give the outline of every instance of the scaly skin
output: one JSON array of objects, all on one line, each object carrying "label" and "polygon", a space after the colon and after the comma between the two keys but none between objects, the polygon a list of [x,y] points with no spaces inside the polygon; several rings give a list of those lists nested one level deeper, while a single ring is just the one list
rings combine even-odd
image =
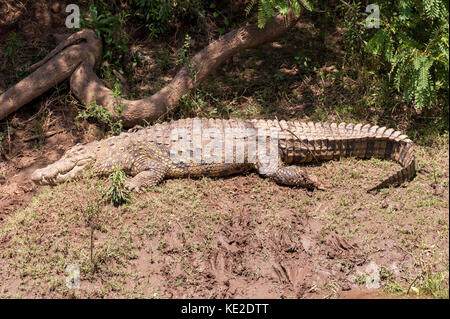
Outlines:
[{"label": "scaly skin", "polygon": [[[133,177],[126,186],[134,191],[157,184],[166,178],[213,176],[225,176],[254,170],[280,184],[285,185],[322,189],[323,185],[294,164],[328,160],[343,157],[369,158],[373,157],[394,160],[403,167],[369,191],[392,185],[397,185],[415,176],[414,154],[411,140],[397,131],[383,127],[357,124],[302,123],[297,121],[256,120],[184,119],[160,124],[145,128],[133,129],[117,136],[83,145],[78,144],[71,149],[58,161],[44,168],[36,170],[32,175],[32,180],[39,184],[50,184],[59,183],[76,177],[84,170],[90,168],[99,175],[109,175],[119,164],[125,172]],[[207,142],[199,140],[199,136],[204,136],[208,129],[216,129],[225,136],[228,128],[268,130],[263,136],[254,136],[257,141],[267,139],[270,129],[278,131],[278,161],[271,171],[267,170],[268,166],[256,161],[251,161],[248,146],[248,139],[236,139],[232,153],[233,163],[225,162],[225,142],[222,143],[222,157],[212,163],[191,160],[183,163],[177,163],[170,157],[170,150],[182,139],[172,135],[174,129],[184,129],[190,134],[185,142],[200,146],[200,152],[206,152]],[[239,146],[244,150],[243,162],[237,160],[239,156]]]}]

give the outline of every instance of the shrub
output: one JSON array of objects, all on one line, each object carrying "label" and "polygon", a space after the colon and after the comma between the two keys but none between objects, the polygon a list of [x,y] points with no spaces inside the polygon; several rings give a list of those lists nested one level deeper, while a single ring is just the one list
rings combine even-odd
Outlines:
[{"label": "shrub", "polygon": [[380,6],[380,29],[370,38],[365,47],[366,51],[380,57],[391,66],[389,75],[398,91],[402,93],[407,102],[412,102],[416,108],[421,109],[434,107],[439,104],[448,106],[449,73],[449,44],[448,1],[440,0],[410,0],[390,1],[384,0],[378,2]]}]

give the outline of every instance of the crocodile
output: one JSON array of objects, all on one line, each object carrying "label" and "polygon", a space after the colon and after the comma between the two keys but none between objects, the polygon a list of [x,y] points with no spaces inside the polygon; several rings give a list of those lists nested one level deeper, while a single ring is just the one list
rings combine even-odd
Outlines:
[{"label": "crocodile", "polygon": [[83,171],[91,169],[98,175],[108,175],[120,166],[126,174],[132,176],[125,185],[130,190],[141,191],[148,187],[156,185],[166,178],[199,177],[205,176],[216,177],[255,171],[279,184],[310,189],[322,189],[326,187],[314,176],[307,175],[305,168],[295,164],[309,163],[335,159],[342,157],[353,157],[367,159],[373,157],[395,161],[402,167],[375,186],[366,190],[371,191],[412,180],[415,175],[415,159],[412,141],[405,135],[395,129],[366,124],[288,121],[252,119],[254,120],[197,118],[188,118],[153,125],[148,127],[136,127],[118,135],[85,144],[78,144],[71,148],[56,162],[33,172],[31,179],[38,184],[56,184],[80,177]]}]

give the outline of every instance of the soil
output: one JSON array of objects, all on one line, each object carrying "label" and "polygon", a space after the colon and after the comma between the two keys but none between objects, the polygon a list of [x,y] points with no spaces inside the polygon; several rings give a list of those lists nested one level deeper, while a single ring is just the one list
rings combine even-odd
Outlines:
[{"label": "soil", "polygon": [[[435,282],[448,292],[448,161],[449,155],[448,140],[431,146],[417,145],[418,175],[412,182],[374,194],[364,192],[397,166],[386,161],[345,159],[308,167],[309,172],[332,184],[329,190],[313,192],[279,186],[252,174],[221,179],[169,180],[141,195],[132,193],[132,203],[117,208],[102,200],[102,189],[107,186],[106,179],[93,177],[56,186],[37,187],[28,178],[33,171],[59,159],[65,151],[77,143],[84,143],[104,137],[105,133],[94,123],[74,120],[80,107],[64,83],[9,117],[2,125],[10,127],[0,161],[0,296],[28,298],[107,298],[126,297],[165,298],[409,298],[441,296],[428,283]],[[0,16],[7,14],[10,20],[0,25],[0,48],[4,46],[8,35],[15,31],[24,45],[22,60],[35,59],[40,50],[48,51],[53,46],[49,34],[63,34],[64,1],[22,1],[30,10],[17,10],[18,1],[5,1],[0,7]],[[90,229],[85,220],[86,207],[97,202],[100,212],[94,234],[94,247],[90,247]],[[79,290],[65,287],[66,266],[75,263],[81,267],[81,282]],[[17,80],[14,71],[0,63],[0,91]],[[294,73],[295,89],[305,93],[310,90],[296,69],[282,65],[281,73]],[[290,110],[287,101],[283,113],[296,117],[305,116],[305,107],[299,104]],[[217,77],[243,71],[231,62],[218,71]],[[165,45],[142,42],[140,46],[148,49]],[[253,50],[263,56],[273,45]],[[250,93],[239,102],[251,104]],[[214,74],[206,87],[216,80]],[[136,77],[145,72],[136,69]],[[93,248],[94,260],[88,255]],[[237,61],[249,53],[242,53]]]}]

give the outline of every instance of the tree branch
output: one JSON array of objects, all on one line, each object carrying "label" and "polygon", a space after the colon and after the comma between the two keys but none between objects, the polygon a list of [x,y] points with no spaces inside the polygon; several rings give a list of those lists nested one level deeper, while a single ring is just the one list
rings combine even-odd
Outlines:
[{"label": "tree branch", "polygon": [[183,66],[170,83],[152,96],[138,100],[128,100],[115,97],[111,90],[106,87],[94,72],[94,66],[100,62],[102,46],[92,30],[83,30],[72,35],[51,52],[44,60],[35,65],[40,67],[33,73],[0,96],[0,120],[63,80],[70,76],[70,87],[75,96],[85,105],[94,102],[105,107],[111,112],[115,112],[115,106],[119,104],[124,106],[124,110],[119,115],[125,127],[129,127],[159,118],[165,112],[176,105],[181,97],[197,86],[223,62],[237,53],[275,40],[283,35],[296,24],[300,17],[295,17],[290,10],[286,16],[277,15],[270,20],[263,29],[259,28],[256,23],[236,29],[226,34],[222,37],[212,42],[192,57],[187,65]]}]

